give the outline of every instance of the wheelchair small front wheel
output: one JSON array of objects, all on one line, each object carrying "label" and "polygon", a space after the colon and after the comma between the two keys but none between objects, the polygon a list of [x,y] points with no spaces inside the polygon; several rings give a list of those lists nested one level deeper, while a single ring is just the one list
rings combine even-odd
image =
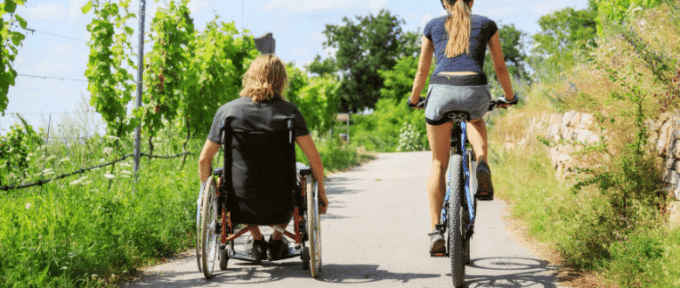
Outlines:
[{"label": "wheelchair small front wheel", "polygon": [[206,189],[203,193],[202,215],[201,220],[200,231],[197,231],[200,235],[201,252],[200,259],[202,270],[206,279],[212,278],[216,257],[219,251],[219,246],[217,229],[217,225],[219,225],[218,216],[217,187],[214,179],[211,176],[209,185],[205,185]]},{"label": "wheelchair small front wheel", "polygon": [[225,246],[224,249],[220,249],[220,263],[219,261],[220,269],[223,270],[227,270],[228,263],[229,257],[229,248]]},{"label": "wheelchair small front wheel", "polygon": [[309,238],[309,263],[311,275],[313,278],[317,278],[322,269],[321,238],[319,210],[319,194],[318,187],[313,179],[310,176],[307,182],[307,224],[307,231]]}]

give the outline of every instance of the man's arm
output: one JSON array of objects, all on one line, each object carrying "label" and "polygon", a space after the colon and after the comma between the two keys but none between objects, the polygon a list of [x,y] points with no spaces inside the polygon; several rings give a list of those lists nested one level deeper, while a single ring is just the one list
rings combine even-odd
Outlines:
[{"label": "man's arm", "polygon": [[199,170],[199,176],[201,183],[205,182],[210,176],[212,172],[212,162],[215,155],[218,152],[221,145],[210,140],[206,140],[206,141],[200,155],[198,168]]}]

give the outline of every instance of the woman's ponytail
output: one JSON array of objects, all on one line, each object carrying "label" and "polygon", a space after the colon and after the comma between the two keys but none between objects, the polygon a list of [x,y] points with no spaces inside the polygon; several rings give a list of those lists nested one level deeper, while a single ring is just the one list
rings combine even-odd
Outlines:
[{"label": "woman's ponytail", "polygon": [[445,7],[449,14],[449,16],[446,22],[445,27],[449,37],[445,52],[448,58],[452,58],[465,53],[469,53],[469,48],[471,28],[471,21],[470,14],[471,16],[470,0],[457,0],[450,4],[448,0],[443,1]]}]

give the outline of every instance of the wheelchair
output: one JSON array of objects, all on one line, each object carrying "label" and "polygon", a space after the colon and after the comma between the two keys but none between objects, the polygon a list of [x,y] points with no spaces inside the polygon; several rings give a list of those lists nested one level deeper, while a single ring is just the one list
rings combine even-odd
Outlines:
[{"label": "wheelchair", "polygon": [[[226,120],[222,127],[222,140],[224,151],[224,167],[213,170],[213,176],[203,183],[197,203],[197,223],[196,252],[199,271],[208,279],[214,276],[215,263],[219,263],[220,270],[226,270],[230,258],[257,263],[261,261],[248,254],[235,250],[235,240],[258,226],[269,226],[280,232],[293,243],[284,259],[301,257],[303,269],[310,269],[312,278],[317,278],[322,269],[318,187],[312,177],[310,168],[295,161],[295,152],[292,120],[287,119],[287,130],[258,132],[232,131]],[[293,233],[275,225],[288,223],[292,213]]]}]

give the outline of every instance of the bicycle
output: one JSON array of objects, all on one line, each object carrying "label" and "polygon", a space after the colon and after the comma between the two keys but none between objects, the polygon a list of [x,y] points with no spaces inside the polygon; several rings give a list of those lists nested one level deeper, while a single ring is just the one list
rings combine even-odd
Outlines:
[{"label": "bicycle", "polygon": [[[449,165],[446,175],[446,194],[441,212],[440,220],[436,227],[442,234],[447,234],[447,251],[443,253],[431,253],[431,257],[450,257],[452,269],[453,287],[463,287],[465,274],[465,265],[470,264],[470,241],[473,234],[478,200],[493,200],[488,198],[477,195],[477,184],[476,174],[469,171],[476,171],[477,161],[473,150],[467,147],[467,125],[466,121],[470,120],[470,113],[463,111],[450,111],[443,116],[454,121],[451,137],[451,143]],[[493,110],[500,105],[505,104],[516,105],[520,99],[516,96],[511,102],[502,97],[490,100],[489,111]],[[422,98],[416,105],[408,101],[409,108],[423,108],[426,100]]]}]

